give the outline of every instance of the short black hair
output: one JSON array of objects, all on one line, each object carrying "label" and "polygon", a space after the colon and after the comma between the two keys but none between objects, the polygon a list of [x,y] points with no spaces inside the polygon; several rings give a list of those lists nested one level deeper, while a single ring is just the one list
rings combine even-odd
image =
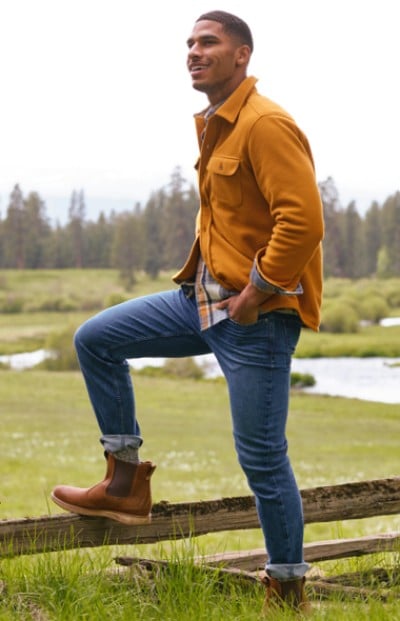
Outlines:
[{"label": "short black hair", "polygon": [[252,53],[254,47],[252,34],[248,25],[240,18],[230,13],[224,11],[216,10],[217,11],[212,11],[202,14],[196,21],[206,20],[215,21],[221,23],[225,32],[235,36],[244,44],[248,45]]}]

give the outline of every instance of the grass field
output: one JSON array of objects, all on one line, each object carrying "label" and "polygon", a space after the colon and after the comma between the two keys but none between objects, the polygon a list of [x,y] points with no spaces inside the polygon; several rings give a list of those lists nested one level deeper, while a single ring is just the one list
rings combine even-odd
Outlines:
[{"label": "grass field", "polygon": [[[196,619],[258,619],[262,600],[260,589],[217,585],[215,581],[194,567],[191,559],[198,554],[253,548],[263,546],[259,531],[212,534],[195,541],[160,545],[118,547],[118,554],[175,559],[174,569],[160,576],[153,585],[141,576],[127,572],[117,574],[113,561],[114,548],[48,554],[2,561],[0,568],[0,587],[5,584],[6,594],[0,603],[0,620],[19,619],[62,620],[67,619],[166,619],[188,621]],[[1,459],[2,483],[0,494],[2,518],[59,514],[59,509],[49,501],[49,491],[58,482],[89,486],[104,475],[104,464],[96,425],[88,404],[80,373],[19,372],[2,371],[0,386],[0,419],[2,423]],[[226,389],[222,382],[164,379],[137,375],[135,379],[137,401],[145,443],[141,456],[158,464],[153,480],[154,502],[164,499],[171,501],[207,499],[249,493],[233,452]],[[395,406],[294,393],[288,432],[292,460],[301,488],[398,475],[398,447],[399,407]],[[364,602],[336,601],[334,597],[329,603],[320,604],[315,619],[399,619],[397,602],[389,600],[385,605],[375,600]],[[341,537],[350,537],[400,529],[400,516],[306,526],[306,541]],[[320,564],[319,571],[339,572],[384,565],[393,568],[394,555]],[[277,619],[292,618],[282,613]]]},{"label": "grass field", "polygon": [[[95,420],[90,408],[80,372],[53,373],[42,371],[13,372],[4,370],[1,374],[0,391],[0,414],[2,425],[2,471],[5,475],[0,493],[2,517],[36,515],[48,512],[47,497],[53,485],[61,481],[88,484],[103,473],[104,463]],[[223,382],[166,379],[134,375],[137,406],[145,442],[141,458],[154,460],[159,466],[154,477],[155,501],[165,499],[176,501],[225,496],[247,493],[247,487],[233,451],[226,387]],[[398,444],[399,406],[302,394],[294,392],[288,430],[291,457],[301,486],[305,487],[396,475],[398,471]],[[23,482],[23,494],[14,492],[15,481]]]}]

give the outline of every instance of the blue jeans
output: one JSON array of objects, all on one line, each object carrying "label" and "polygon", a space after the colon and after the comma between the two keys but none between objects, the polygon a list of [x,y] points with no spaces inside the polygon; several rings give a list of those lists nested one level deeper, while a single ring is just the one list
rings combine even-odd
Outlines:
[{"label": "blue jeans", "polygon": [[301,498],[287,454],[286,427],[290,386],[290,363],[301,329],[300,321],[296,315],[274,312],[261,316],[255,324],[240,325],[229,318],[204,331],[200,331],[195,299],[186,297],[182,290],[178,289],[135,299],[109,308],[85,322],[76,332],[75,345],[90,399],[103,435],[102,441],[106,448],[112,452],[129,444],[138,448],[142,442],[135,410],[134,393],[127,359],[146,357],[178,357],[193,356],[213,352],[225,376],[229,390],[234,440],[238,459],[254,495],[269,558],[267,568],[270,574],[278,579],[301,577],[309,566],[303,562],[303,522]]}]

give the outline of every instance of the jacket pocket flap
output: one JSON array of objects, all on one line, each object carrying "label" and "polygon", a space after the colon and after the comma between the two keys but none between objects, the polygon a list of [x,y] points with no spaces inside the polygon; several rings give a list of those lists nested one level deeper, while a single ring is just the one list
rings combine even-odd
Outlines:
[{"label": "jacket pocket flap", "polygon": [[234,175],[237,171],[239,167],[240,163],[240,159],[236,158],[227,157],[219,156],[212,156],[207,165],[207,171],[213,173],[228,176]]}]

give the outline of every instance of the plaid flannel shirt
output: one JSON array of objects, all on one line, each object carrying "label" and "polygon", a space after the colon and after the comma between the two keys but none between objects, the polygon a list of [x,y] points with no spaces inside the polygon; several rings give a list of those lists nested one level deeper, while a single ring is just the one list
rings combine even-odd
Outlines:
[{"label": "plaid flannel shirt", "polygon": [[198,263],[194,289],[198,310],[201,330],[205,330],[210,327],[229,317],[227,308],[222,310],[215,308],[219,301],[238,294],[238,291],[227,290],[214,280],[201,257]]}]

